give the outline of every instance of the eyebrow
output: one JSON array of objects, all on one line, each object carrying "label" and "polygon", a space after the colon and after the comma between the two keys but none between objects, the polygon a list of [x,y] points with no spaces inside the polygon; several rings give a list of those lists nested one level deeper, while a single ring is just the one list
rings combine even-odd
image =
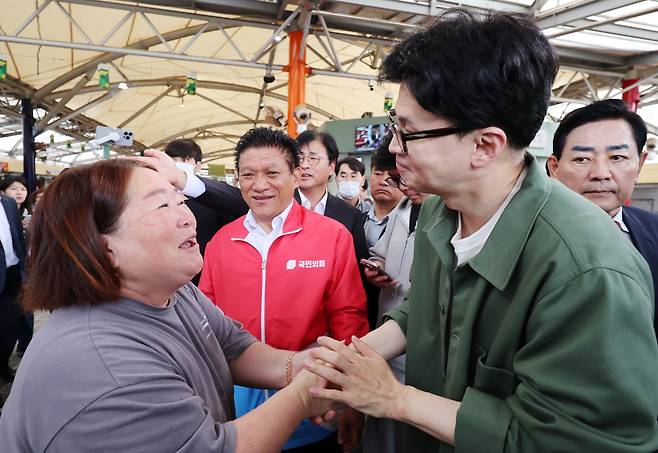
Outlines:
[{"label": "eyebrow", "polygon": [[589,152],[594,151],[594,147],[590,146],[589,146],[576,145],[571,148],[573,150],[571,151],[582,152]]},{"label": "eyebrow", "polygon": [[618,150],[629,149],[629,145],[625,144],[620,144],[616,145],[612,145],[606,146],[606,150],[609,151],[614,151]]}]

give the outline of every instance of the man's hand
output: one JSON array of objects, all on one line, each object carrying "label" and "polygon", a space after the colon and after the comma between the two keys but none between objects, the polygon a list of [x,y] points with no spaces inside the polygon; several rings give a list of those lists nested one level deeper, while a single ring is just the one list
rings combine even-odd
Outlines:
[{"label": "man's hand", "polygon": [[176,167],[175,161],[165,153],[154,149],[146,149],[144,152],[144,157],[138,156],[130,156],[124,158],[144,163],[151,167],[155,170],[177,189],[182,191],[187,182],[187,174],[182,170]]},{"label": "man's hand", "polygon": [[368,282],[377,287],[381,288],[390,287],[394,287],[400,284],[398,280],[391,279],[388,275],[382,274],[379,272],[366,267],[364,265],[364,262],[369,261],[377,263],[380,267],[384,268],[384,263],[379,260],[366,260],[362,259],[360,264],[364,266],[364,270],[364,274]]},{"label": "man's hand", "polygon": [[353,349],[340,342],[327,337],[319,337],[318,342],[324,348],[316,348],[311,351],[311,355],[316,360],[306,360],[305,368],[339,387],[340,390],[317,386],[310,389],[311,396],[324,398],[343,403],[368,415],[383,418],[396,418],[398,410],[403,403],[405,397],[406,387],[396,379],[386,361],[363,341],[354,336],[352,338]]},{"label": "man's hand", "polygon": [[337,435],[338,441],[344,451],[349,451],[357,447],[361,440],[363,430],[365,415],[349,407],[347,407],[340,417],[338,421],[339,422]]}]

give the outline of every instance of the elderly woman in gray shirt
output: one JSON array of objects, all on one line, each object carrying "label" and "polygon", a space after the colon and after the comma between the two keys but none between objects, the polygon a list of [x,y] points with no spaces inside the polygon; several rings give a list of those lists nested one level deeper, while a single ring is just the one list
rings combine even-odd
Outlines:
[{"label": "elderly woman in gray shirt", "polygon": [[[225,316],[189,281],[203,266],[195,236],[195,220],[180,194],[156,172],[137,163],[121,160],[74,168],[56,178],[46,192],[34,217],[30,261],[31,278],[24,292],[24,307],[33,310],[44,309],[53,311],[26,352],[0,419],[0,436],[3,452],[131,451],[136,452],[277,452],[302,419],[323,413],[328,407],[309,397],[308,389],[316,384],[316,378],[301,370],[304,355],[277,350],[257,341],[236,322]],[[232,395],[233,383],[283,389],[257,409],[235,420]]]}]

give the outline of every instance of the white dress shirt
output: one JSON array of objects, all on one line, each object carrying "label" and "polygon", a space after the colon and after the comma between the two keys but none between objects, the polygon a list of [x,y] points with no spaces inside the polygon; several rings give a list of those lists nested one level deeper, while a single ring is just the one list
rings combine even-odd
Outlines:
[{"label": "white dress shirt", "polygon": [[272,223],[272,230],[268,233],[260,226],[250,210],[247,214],[243,223],[248,232],[248,234],[245,240],[260,252],[263,262],[267,260],[269,249],[274,241],[283,234],[283,226],[292,207],[292,201],[285,210],[273,218]]},{"label": "white dress shirt", "polygon": [[[325,210],[328,197],[328,193],[326,190],[325,193],[321,200],[317,203],[313,210],[316,214],[324,215]],[[311,202],[306,198],[301,190],[298,191],[300,197],[301,205],[306,208],[310,210]]]},{"label": "white dress shirt", "polygon": [[20,262],[13,248],[13,241],[9,222],[5,211],[4,206],[0,206],[0,241],[4,250],[6,267],[14,266]]}]

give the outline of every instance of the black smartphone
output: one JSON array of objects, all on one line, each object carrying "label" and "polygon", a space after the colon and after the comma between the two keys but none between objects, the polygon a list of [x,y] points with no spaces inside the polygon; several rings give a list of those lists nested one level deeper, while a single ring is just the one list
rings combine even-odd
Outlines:
[{"label": "black smartphone", "polygon": [[379,275],[383,275],[389,278],[390,280],[394,280],[393,277],[386,273],[384,269],[377,263],[376,262],[364,259],[361,259],[361,264],[367,269],[378,273]]}]

